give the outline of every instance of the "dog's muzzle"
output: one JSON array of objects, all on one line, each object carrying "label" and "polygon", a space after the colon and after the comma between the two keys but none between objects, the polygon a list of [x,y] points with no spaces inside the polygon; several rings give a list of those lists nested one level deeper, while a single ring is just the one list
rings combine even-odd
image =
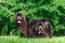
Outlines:
[{"label": "dog's muzzle", "polygon": [[43,32],[39,31],[39,34]]},{"label": "dog's muzzle", "polygon": [[21,23],[21,21],[18,21],[18,23]]}]

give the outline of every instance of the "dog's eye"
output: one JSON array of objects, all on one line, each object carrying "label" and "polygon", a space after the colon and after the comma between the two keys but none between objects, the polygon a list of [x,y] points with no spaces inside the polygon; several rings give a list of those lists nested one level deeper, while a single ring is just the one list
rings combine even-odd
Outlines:
[{"label": "dog's eye", "polygon": [[43,30],[43,28],[40,29]]},{"label": "dog's eye", "polygon": [[24,21],[23,19],[22,21]]}]

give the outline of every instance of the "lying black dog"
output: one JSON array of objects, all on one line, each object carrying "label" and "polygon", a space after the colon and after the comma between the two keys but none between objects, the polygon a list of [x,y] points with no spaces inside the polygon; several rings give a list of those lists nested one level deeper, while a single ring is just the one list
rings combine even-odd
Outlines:
[{"label": "lying black dog", "polygon": [[27,33],[28,37],[34,37],[32,38],[41,37],[47,38],[45,37],[51,37],[49,38],[53,37],[52,26],[47,20],[43,19],[36,19],[38,20],[31,21],[29,25],[28,26]]}]

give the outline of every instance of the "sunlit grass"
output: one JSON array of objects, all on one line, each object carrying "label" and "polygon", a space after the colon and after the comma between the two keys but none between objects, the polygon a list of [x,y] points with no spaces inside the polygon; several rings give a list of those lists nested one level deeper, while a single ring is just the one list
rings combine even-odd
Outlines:
[{"label": "sunlit grass", "polygon": [[46,39],[42,38],[27,38],[15,36],[0,36],[0,43],[65,43],[65,37],[59,37],[47,38]]}]

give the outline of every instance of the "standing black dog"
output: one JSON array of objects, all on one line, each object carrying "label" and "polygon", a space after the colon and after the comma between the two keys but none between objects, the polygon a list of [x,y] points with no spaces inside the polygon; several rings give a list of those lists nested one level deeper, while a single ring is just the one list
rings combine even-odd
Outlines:
[{"label": "standing black dog", "polygon": [[47,20],[43,19],[32,19],[27,17],[20,13],[17,13],[14,17],[15,21],[18,26],[18,28],[23,35],[29,37],[34,37],[32,38],[39,37],[52,37],[53,36],[52,27],[52,26]]},{"label": "standing black dog", "polygon": [[17,14],[14,16],[14,19],[17,25],[19,30],[20,30],[21,34],[23,34],[25,37],[26,35],[27,26],[26,23],[27,25],[26,18],[23,14],[19,13],[15,13]]}]

